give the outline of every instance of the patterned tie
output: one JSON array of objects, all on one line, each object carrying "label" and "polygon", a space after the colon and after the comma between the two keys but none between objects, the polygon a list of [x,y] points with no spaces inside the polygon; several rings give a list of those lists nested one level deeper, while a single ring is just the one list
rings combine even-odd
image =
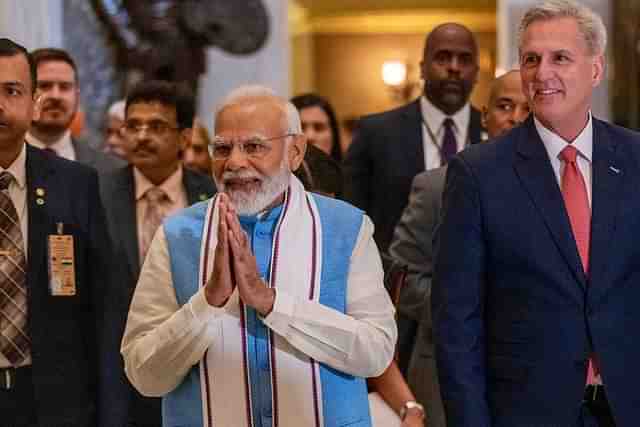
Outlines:
[{"label": "patterned tie", "polygon": [[[590,230],[591,214],[586,186],[584,179],[576,163],[577,151],[575,147],[569,145],[564,148],[560,154],[560,158],[565,164],[562,176],[562,193],[574,236],[585,274],[588,275],[589,267]],[[593,358],[590,357],[587,376],[587,384],[592,384],[597,383],[598,370]]]},{"label": "patterned tie", "polygon": [[454,124],[453,120],[449,116],[443,121],[444,130],[444,134],[442,143],[441,158],[441,164],[442,166],[446,165],[451,158],[457,153],[457,145],[456,138],[454,132]]},{"label": "patterned tie", "polygon": [[27,333],[27,314],[26,261],[22,234],[16,209],[8,193],[8,187],[13,178],[7,171],[0,173],[0,351],[13,366],[17,366],[30,356],[30,340]]},{"label": "patterned tie", "polygon": [[152,187],[144,194],[147,201],[147,205],[144,216],[144,220],[142,236],[142,240],[140,243],[141,254],[140,258],[141,266],[144,261],[145,257],[157,228],[161,225],[164,216],[163,204],[168,199],[166,193],[158,187]]}]

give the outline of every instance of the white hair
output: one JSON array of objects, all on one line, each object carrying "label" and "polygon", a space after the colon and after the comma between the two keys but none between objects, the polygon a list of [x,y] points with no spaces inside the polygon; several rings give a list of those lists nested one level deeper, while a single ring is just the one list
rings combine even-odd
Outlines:
[{"label": "white hair", "polygon": [[299,114],[295,106],[290,102],[278,96],[274,90],[268,87],[260,85],[243,85],[233,90],[226,95],[215,111],[215,117],[217,118],[221,111],[233,105],[254,101],[266,99],[274,100],[282,107],[286,122],[287,133],[297,135],[302,134],[302,128]]},{"label": "white hair", "polygon": [[595,56],[604,54],[607,42],[607,35],[605,26],[600,16],[588,7],[573,0],[546,0],[541,4],[528,9],[524,15],[520,23],[518,36],[519,42],[519,47],[521,50],[523,35],[528,26],[537,21],[568,17],[576,20],[579,30],[585,40],[590,55]]},{"label": "white hair", "polygon": [[111,105],[108,110],[108,116],[112,116],[119,119],[123,121],[125,120],[125,108],[126,104],[125,100],[118,100]]}]

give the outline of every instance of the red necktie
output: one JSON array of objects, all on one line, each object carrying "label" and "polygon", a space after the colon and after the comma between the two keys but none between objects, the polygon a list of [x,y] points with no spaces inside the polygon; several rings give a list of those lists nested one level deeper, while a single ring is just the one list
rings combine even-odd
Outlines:
[{"label": "red necktie", "polygon": [[[565,163],[564,170],[562,176],[562,193],[574,236],[585,274],[588,275],[589,269],[589,257],[591,213],[585,181],[576,163],[577,151],[575,147],[568,145],[560,152],[560,157]],[[590,357],[589,362],[587,378],[587,384],[591,384],[595,383],[595,379],[598,374],[598,370],[594,363],[593,357]]]}]

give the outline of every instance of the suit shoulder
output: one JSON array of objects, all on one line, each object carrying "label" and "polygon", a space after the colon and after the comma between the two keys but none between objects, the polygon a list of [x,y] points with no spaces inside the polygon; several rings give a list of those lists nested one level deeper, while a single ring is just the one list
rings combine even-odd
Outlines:
[{"label": "suit shoulder", "polygon": [[184,173],[187,181],[196,185],[212,194],[216,192],[216,187],[214,182],[211,176],[195,171],[190,169],[184,168]]},{"label": "suit shoulder", "polygon": [[391,110],[372,114],[362,117],[359,121],[358,128],[368,128],[372,127],[375,128],[381,126],[388,126],[388,122],[393,122],[408,114],[419,112],[418,100]]},{"label": "suit shoulder", "polygon": [[118,186],[122,182],[128,179],[132,179],[132,171],[130,166],[126,165],[113,169],[105,171],[99,171],[100,187],[106,189],[111,189]]},{"label": "suit shoulder", "polygon": [[637,147],[640,142],[640,132],[618,125],[599,120],[596,120],[597,125],[601,126],[612,136],[615,141],[629,142],[632,143],[634,147]]}]

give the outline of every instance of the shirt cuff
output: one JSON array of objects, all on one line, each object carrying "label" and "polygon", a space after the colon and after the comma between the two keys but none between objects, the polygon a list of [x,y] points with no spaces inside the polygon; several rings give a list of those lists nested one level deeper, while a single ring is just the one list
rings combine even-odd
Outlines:
[{"label": "shirt cuff", "polygon": [[291,318],[292,319],[295,306],[295,299],[290,295],[280,290],[276,290],[274,303],[272,311],[263,320],[264,324],[280,335],[286,337]]},{"label": "shirt cuff", "polygon": [[224,311],[224,307],[215,307],[210,305],[206,299],[204,286],[198,290],[198,292],[191,297],[189,304],[191,313],[195,319],[201,322],[204,322],[217,317],[221,316]]}]

